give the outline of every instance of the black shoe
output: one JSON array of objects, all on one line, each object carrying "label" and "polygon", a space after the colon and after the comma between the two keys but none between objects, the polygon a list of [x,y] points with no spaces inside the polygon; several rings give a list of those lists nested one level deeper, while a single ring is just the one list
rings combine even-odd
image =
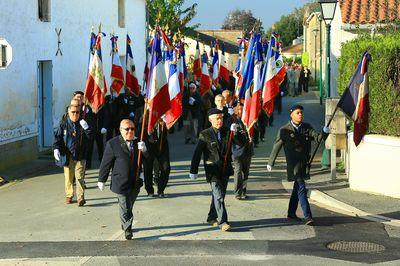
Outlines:
[{"label": "black shoe", "polygon": [[127,240],[131,240],[133,236],[132,232],[132,228],[130,225],[125,231],[125,239]]},{"label": "black shoe", "polygon": [[314,220],[311,218],[307,218],[305,224],[306,225],[310,226],[314,226]]},{"label": "black shoe", "polygon": [[154,197],[154,193],[148,193],[148,195],[146,196],[150,197]]},{"label": "black shoe", "polygon": [[243,192],[241,199],[242,197],[242,200],[248,199],[248,196],[244,193]]},{"label": "black shoe", "polygon": [[265,142],[264,138],[260,138],[261,143],[262,142]]},{"label": "black shoe", "polygon": [[239,200],[243,200],[242,199],[240,195],[236,195],[235,198],[235,199]]},{"label": "black shoe", "polygon": [[292,216],[293,215],[288,215],[287,218],[288,221],[293,222],[291,221],[296,222],[300,222],[302,221],[301,218],[297,217],[296,215]]},{"label": "black shoe", "polygon": [[165,198],[165,194],[163,193],[158,193],[158,197],[161,198]]}]

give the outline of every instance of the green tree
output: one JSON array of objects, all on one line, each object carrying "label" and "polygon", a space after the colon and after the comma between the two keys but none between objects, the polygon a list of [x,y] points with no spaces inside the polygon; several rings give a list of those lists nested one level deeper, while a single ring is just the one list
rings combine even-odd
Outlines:
[{"label": "green tree", "polygon": [[247,37],[255,26],[255,30],[262,32],[263,29],[261,24],[259,20],[255,18],[250,10],[246,11],[246,10],[235,9],[228,13],[227,17],[225,19],[221,28],[227,30],[242,30]]},{"label": "green tree", "polygon": [[266,35],[268,39],[273,31],[274,31],[280,34],[281,40],[283,46],[288,46],[292,45],[292,41],[303,34],[303,19],[307,14],[312,12],[319,11],[319,4],[314,1],[310,3],[305,4],[303,7],[294,9],[290,14],[281,16],[280,20],[267,30]]},{"label": "green tree", "polygon": [[197,12],[196,9],[197,5],[196,3],[186,8],[183,7],[185,0],[146,0],[148,15],[150,29],[154,29],[158,25],[167,30],[168,30],[172,37],[176,37],[180,32],[183,36],[189,31],[194,29],[198,27],[198,24],[192,26],[188,26],[188,24],[195,16]]}]

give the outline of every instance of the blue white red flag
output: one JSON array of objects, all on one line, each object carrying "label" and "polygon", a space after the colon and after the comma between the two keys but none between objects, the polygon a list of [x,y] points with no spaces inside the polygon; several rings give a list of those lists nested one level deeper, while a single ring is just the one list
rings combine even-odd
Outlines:
[{"label": "blue white red flag", "polygon": [[126,69],[125,74],[126,88],[132,92],[135,96],[139,96],[140,90],[140,88],[138,80],[136,74],[136,68],[134,63],[132,50],[131,47],[131,40],[128,34],[127,36],[126,51]]},{"label": "blue white red flag", "polygon": [[354,121],[354,133],[353,137],[355,145],[358,146],[368,130],[369,124],[369,115],[370,111],[369,98],[369,88],[368,65],[371,60],[371,55],[367,52],[365,52],[362,57],[359,63],[356,71],[341,98],[339,101],[338,106],[346,115]]},{"label": "blue white red flag", "polygon": [[194,56],[193,67],[193,71],[194,79],[197,80],[201,78],[202,69],[202,65],[200,53],[199,42],[197,41],[196,47],[196,51]]},{"label": "blue white red flag", "polygon": [[255,39],[253,35],[248,46],[245,56],[245,59],[243,68],[242,73],[242,78],[240,86],[238,90],[238,98],[241,100],[245,99],[246,90],[249,89],[250,83],[251,83],[253,78],[254,64],[254,60],[251,63],[250,60],[252,58],[254,59],[253,50],[254,45],[255,43]]},{"label": "blue white red flag", "polygon": [[279,51],[279,47],[278,43],[276,39],[276,34],[273,33],[270,40],[268,48],[266,61],[266,65],[263,70],[263,107],[269,117],[273,113],[274,107],[274,99],[280,92],[280,84],[284,79],[286,71],[283,63],[283,59]]},{"label": "blue white red flag", "polygon": [[179,77],[180,76],[178,63],[179,49],[175,49],[173,54],[173,59],[169,65],[169,72],[168,87],[170,99],[170,109],[166,112],[164,120],[165,120],[167,128],[170,129],[174,124],[178,120],[182,113],[182,94]]},{"label": "blue white red flag", "polygon": [[185,56],[186,56],[185,52],[184,43],[181,41],[180,41],[177,48],[178,50],[178,64],[179,80],[181,92],[183,92],[184,88],[184,81],[188,79],[187,70],[187,66]]},{"label": "blue white red flag", "polygon": [[208,60],[206,52],[204,50],[202,57],[202,70],[200,82],[200,92],[201,96],[202,96],[208,92],[210,90],[211,86],[211,79],[209,73],[208,64]]},{"label": "blue white red flag", "polygon": [[165,71],[165,63],[162,59],[161,42],[162,34],[159,30],[155,32],[151,52],[151,58],[150,65],[148,82],[147,87],[147,95],[149,106],[149,117],[148,126],[147,130],[149,134],[153,131],[154,127],[158,121],[170,108],[170,97],[168,87],[168,78]]},{"label": "blue white red flag", "polygon": [[228,69],[226,60],[225,55],[225,46],[223,42],[222,45],[222,49],[220,63],[219,72],[219,76],[224,83],[228,84],[230,80],[229,79],[229,69]]},{"label": "blue white red flag", "polygon": [[101,57],[101,38],[102,34],[100,32],[96,38],[96,42],[93,49],[94,52],[91,57],[89,65],[89,69],[85,89],[85,98],[91,107],[93,112],[96,114],[105,103],[105,97],[107,90],[105,78],[103,68]]},{"label": "blue white red flag", "polygon": [[118,47],[117,43],[118,39],[118,36],[114,35],[110,38],[112,45],[111,44],[112,49],[111,54],[112,58],[111,77],[111,82],[110,89],[116,93],[118,95],[123,87],[124,85],[124,73],[123,69],[118,53]]}]

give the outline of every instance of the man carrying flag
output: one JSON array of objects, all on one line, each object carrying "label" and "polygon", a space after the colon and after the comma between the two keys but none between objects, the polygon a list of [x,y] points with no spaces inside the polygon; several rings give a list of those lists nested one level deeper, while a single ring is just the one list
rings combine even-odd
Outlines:
[{"label": "man carrying flag", "polygon": [[131,46],[131,40],[128,34],[127,36],[126,51],[126,79],[125,77],[126,83],[126,88],[132,92],[135,96],[139,96],[140,90],[139,84],[138,81],[136,74],[136,68],[134,63],[132,51]]},{"label": "man carrying flag", "polygon": [[354,121],[354,135],[353,137],[355,145],[358,146],[361,141],[366,133],[368,129],[369,125],[369,114],[370,110],[369,101],[369,88],[368,65],[371,60],[371,56],[367,51],[363,55],[361,60],[358,65],[357,69],[345,91],[342,96],[337,106],[339,108],[351,119]]}]

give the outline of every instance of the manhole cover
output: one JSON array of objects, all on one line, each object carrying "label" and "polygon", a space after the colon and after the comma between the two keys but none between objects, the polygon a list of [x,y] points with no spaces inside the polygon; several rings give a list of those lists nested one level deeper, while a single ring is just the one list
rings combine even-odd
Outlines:
[{"label": "manhole cover", "polygon": [[385,250],[385,247],[381,245],[369,242],[347,241],[337,241],[335,242],[329,243],[327,246],[328,249],[338,251],[354,253],[377,253],[381,252]]}]

